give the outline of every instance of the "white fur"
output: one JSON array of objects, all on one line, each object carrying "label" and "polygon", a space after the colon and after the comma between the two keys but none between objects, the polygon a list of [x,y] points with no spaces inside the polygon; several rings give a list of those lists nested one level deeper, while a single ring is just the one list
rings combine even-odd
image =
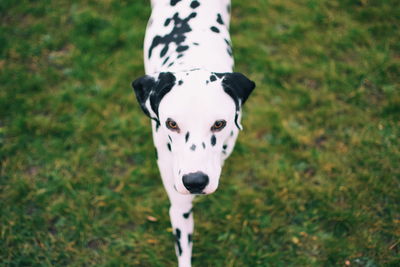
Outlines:
[{"label": "white fur", "polygon": [[[194,9],[190,7],[192,0],[182,0],[171,6],[171,0],[152,0],[152,13],[147,28],[144,45],[145,72],[156,79],[160,72],[173,72],[176,78],[176,82],[183,81],[182,85],[175,85],[171,91],[161,100],[158,112],[160,125],[157,130],[157,123],[152,121],[154,143],[158,153],[158,164],[163,183],[171,203],[170,211],[171,223],[176,236],[178,228],[180,233],[179,244],[182,252],[179,256],[179,248],[176,244],[176,250],[180,267],[191,267],[192,242],[187,239],[194,232],[193,212],[186,219],[183,215],[192,210],[192,201],[194,197],[183,185],[182,176],[186,174],[201,171],[209,176],[209,183],[203,192],[207,194],[214,192],[218,187],[221,170],[224,161],[232,151],[238,132],[234,121],[236,112],[234,100],[223,90],[220,78],[213,82],[208,81],[212,72],[232,72],[233,64],[233,59],[227,52],[227,39],[230,43],[228,28],[229,26],[228,0],[199,0],[200,6]],[[191,31],[185,34],[185,41],[180,45],[188,45],[189,49],[178,59],[180,53],[176,51],[177,45],[171,42],[165,56],[159,57],[164,45],[153,46],[151,58],[148,52],[156,35],[163,36],[171,32],[175,24],[171,23],[165,27],[165,21],[176,13],[182,18],[186,18],[195,11],[197,16],[189,21]],[[209,130],[214,122],[223,119],[228,123],[223,130],[214,133]],[[164,125],[168,118],[174,119],[180,127],[180,133],[173,132]],[[146,105],[152,117],[157,117],[147,101]],[[218,12],[221,16],[224,24],[215,23]],[[213,147],[210,142],[213,133],[216,136],[217,142]],[[209,30],[213,25],[218,27],[219,34]],[[188,142],[184,139],[187,132],[191,133]],[[168,56],[170,59],[167,64],[162,64]],[[171,151],[167,148],[167,143],[171,143]],[[227,149],[223,153],[223,145],[227,145]],[[190,149],[193,145],[197,146],[195,150]],[[170,62],[174,62],[172,66],[168,66]],[[240,113],[238,122],[240,124]]]}]

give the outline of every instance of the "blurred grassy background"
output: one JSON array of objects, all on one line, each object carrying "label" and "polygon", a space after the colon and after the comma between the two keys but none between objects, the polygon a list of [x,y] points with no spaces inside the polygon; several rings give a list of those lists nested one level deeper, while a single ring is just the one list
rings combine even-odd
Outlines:
[{"label": "blurred grassy background", "polygon": [[[400,69],[399,6],[396,0],[275,0],[237,1],[233,3],[231,30],[237,71],[243,72],[258,83],[258,87],[245,107],[244,128],[233,154],[225,165],[219,190],[215,194],[197,199],[195,209],[196,226],[193,266],[400,266],[400,176],[399,163]],[[0,262],[4,266],[175,266],[176,262],[168,214],[168,201],[160,180],[155,161],[149,121],[141,112],[130,87],[130,81],[143,74],[142,41],[150,9],[148,1],[65,1],[1,0],[0,5],[0,146],[1,172],[0,185]]]}]

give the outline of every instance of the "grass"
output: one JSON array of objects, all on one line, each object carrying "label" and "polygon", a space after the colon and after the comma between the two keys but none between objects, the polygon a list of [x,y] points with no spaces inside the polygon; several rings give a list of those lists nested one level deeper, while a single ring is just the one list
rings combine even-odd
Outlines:
[{"label": "grass", "polygon": [[[400,266],[400,142],[400,62],[399,6],[396,0],[359,0],[349,1],[289,0],[237,1],[233,3],[231,30],[237,71],[245,73],[259,85],[245,107],[243,124],[245,129],[240,136],[234,153],[225,165],[217,193],[197,199],[195,209],[196,226],[193,266]],[[6,266],[176,266],[166,195],[161,185],[155,161],[149,122],[137,104],[130,86],[131,80],[143,74],[142,41],[150,7],[148,1],[27,1],[2,0],[0,4],[0,160],[0,262]]]}]

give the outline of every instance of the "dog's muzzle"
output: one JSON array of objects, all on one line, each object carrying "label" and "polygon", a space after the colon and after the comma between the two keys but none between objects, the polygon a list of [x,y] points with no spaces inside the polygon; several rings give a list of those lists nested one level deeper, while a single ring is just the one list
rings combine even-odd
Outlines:
[{"label": "dog's muzzle", "polygon": [[182,181],[183,179],[183,184],[188,191],[193,194],[200,194],[202,193],[204,188],[208,185],[209,181],[209,179],[208,175],[207,175],[202,172],[194,172],[196,173],[191,173],[184,175],[183,176]]}]

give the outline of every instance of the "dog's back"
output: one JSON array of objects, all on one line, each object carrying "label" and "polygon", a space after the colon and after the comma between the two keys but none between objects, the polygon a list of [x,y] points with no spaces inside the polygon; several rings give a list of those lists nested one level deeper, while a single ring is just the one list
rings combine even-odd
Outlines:
[{"label": "dog's back", "polygon": [[144,45],[144,56],[146,73],[149,74],[165,71],[177,72],[197,68],[219,72],[231,72],[233,68],[233,61],[230,37],[229,38],[230,0],[205,0],[201,1],[183,0],[152,0],[152,14],[149,20],[146,33]]}]

